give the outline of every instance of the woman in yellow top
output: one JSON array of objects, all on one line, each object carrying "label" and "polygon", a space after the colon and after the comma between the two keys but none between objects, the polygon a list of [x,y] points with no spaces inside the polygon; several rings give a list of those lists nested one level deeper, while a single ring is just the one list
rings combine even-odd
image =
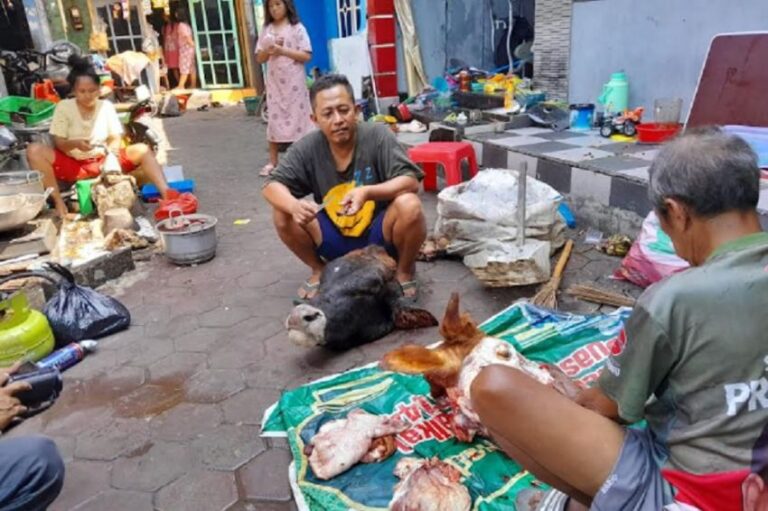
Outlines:
[{"label": "woman in yellow top", "polygon": [[68,79],[75,98],[63,100],[57,104],[50,129],[55,148],[39,143],[30,144],[27,149],[27,155],[31,168],[42,172],[44,185],[53,189],[52,197],[58,214],[63,217],[68,211],[62,199],[57,181],[69,182],[98,177],[108,150],[118,156],[123,172],[130,172],[141,167],[147,176],[157,187],[162,197],[166,199],[169,190],[161,168],[154,154],[146,144],[135,144],[124,148],[120,146],[123,129],[115,109],[110,102],[99,99],[99,78],[89,61],[80,57],[73,57],[70,61],[71,70]]}]

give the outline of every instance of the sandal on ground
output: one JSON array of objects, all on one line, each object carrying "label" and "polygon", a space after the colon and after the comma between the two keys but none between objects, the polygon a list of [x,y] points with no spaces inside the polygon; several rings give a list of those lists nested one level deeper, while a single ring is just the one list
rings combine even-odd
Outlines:
[{"label": "sandal on ground", "polygon": [[[409,281],[400,283],[403,296],[400,300],[408,304],[412,304],[416,303],[419,297],[419,284],[416,280]],[[411,293],[407,293],[412,290],[414,291]]]},{"label": "sandal on ground", "polygon": [[299,305],[308,303],[317,293],[320,286],[320,282],[312,283],[307,280],[301,285],[300,292],[305,296],[297,296],[293,301],[293,305]]},{"label": "sandal on ground", "polygon": [[267,163],[261,170],[259,174],[260,177],[267,177],[275,170],[275,166],[270,163]]},{"label": "sandal on ground", "polygon": [[515,502],[515,509],[518,511],[565,511],[569,500],[569,496],[555,489],[544,491],[530,488],[522,491],[517,495]]}]

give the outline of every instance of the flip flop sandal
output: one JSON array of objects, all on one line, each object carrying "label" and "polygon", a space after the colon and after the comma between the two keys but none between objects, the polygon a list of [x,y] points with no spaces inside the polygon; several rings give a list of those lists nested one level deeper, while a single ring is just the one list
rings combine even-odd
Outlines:
[{"label": "flip flop sandal", "polygon": [[266,164],[261,170],[259,173],[260,178],[261,177],[267,177],[275,170],[275,166],[271,164]]},{"label": "flip flop sandal", "polygon": [[[569,496],[559,491],[554,489],[547,491],[538,490],[529,488],[524,490],[517,494],[515,502],[515,509],[518,511],[565,511],[569,500]],[[537,494],[543,494],[538,504],[532,504],[531,501]]]},{"label": "flip flop sandal", "polygon": [[306,280],[302,285],[300,289],[305,293],[305,298],[299,297],[293,299],[293,305],[299,305],[308,303],[311,299],[316,294],[320,286],[320,282],[312,283]]},{"label": "flip flop sandal", "polygon": [[[419,295],[419,283],[415,280],[411,280],[400,284],[403,295],[400,299],[400,301],[410,305],[414,304],[418,301]],[[416,290],[412,295],[407,295],[406,292],[410,290]]]}]

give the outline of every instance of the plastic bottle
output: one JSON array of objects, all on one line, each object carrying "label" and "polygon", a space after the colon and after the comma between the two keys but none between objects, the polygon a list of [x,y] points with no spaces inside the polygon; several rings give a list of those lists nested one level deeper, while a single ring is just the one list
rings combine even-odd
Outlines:
[{"label": "plastic bottle", "polygon": [[459,76],[460,88],[460,92],[470,92],[471,88],[471,78],[468,71],[461,71]]},{"label": "plastic bottle", "polygon": [[93,340],[84,340],[77,343],[72,343],[54,352],[37,362],[38,367],[43,368],[54,367],[63,372],[66,369],[75,365],[84,358],[86,354],[95,351],[98,343]]}]

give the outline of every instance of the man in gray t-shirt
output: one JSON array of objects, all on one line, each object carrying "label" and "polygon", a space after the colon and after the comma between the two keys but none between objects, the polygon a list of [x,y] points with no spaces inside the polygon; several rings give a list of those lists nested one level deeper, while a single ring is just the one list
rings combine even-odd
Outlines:
[{"label": "man in gray t-shirt", "polygon": [[[690,263],[691,268],[649,288],[639,299],[617,340],[596,386],[581,391],[573,401],[519,372],[499,365],[485,368],[473,383],[471,393],[473,407],[498,444],[520,464],[557,490],[544,495],[525,495],[524,500],[544,499],[537,510],[595,510],[654,511],[685,508],[706,511],[737,511],[756,508],[764,502],[762,473],[768,464],[768,442],[760,440],[768,418],[768,233],[763,233],[757,209],[760,193],[760,172],[755,154],[743,139],[717,131],[691,132],[664,146],[649,170],[649,198],[678,255]],[[624,426],[645,420],[643,428]]]},{"label": "man in gray t-shirt", "polygon": [[319,285],[319,278],[325,263],[368,245],[381,245],[398,261],[397,276],[406,298],[416,298],[415,263],[418,252],[426,236],[426,223],[417,193],[423,173],[408,157],[392,132],[382,125],[358,124],[352,87],[344,76],[328,75],[317,80],[311,89],[312,117],[319,129],[310,133],[294,144],[265,182],[262,193],[274,209],[275,225],[280,238],[293,253],[311,269],[311,275],[299,291],[299,299],[311,299]]}]

